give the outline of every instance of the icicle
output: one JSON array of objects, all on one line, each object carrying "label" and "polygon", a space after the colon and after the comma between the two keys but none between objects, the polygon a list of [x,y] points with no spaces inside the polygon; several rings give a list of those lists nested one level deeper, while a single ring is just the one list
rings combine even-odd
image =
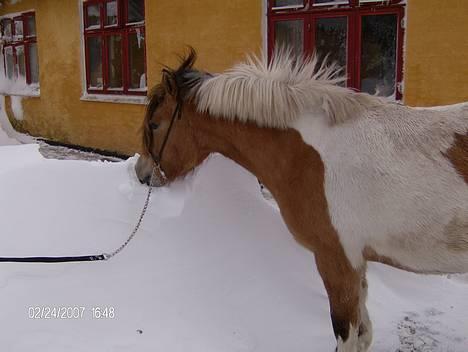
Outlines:
[{"label": "icicle", "polygon": [[142,36],[140,28],[137,28],[136,30],[137,36],[138,48],[141,49],[141,41],[144,40],[144,37]]}]

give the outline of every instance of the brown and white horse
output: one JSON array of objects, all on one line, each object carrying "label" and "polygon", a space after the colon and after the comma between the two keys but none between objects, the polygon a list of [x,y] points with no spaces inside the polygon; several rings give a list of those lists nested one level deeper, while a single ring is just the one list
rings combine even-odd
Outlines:
[{"label": "brown and white horse", "polygon": [[[254,57],[220,74],[212,75],[194,69],[195,54],[192,50],[178,69],[163,69],[162,83],[153,89],[144,123],[144,152],[136,164],[136,172],[141,182],[161,185],[183,176],[200,164],[211,153],[220,153],[246,168],[268,187],[278,204],[284,221],[296,239],[315,254],[316,263],[328,293],[332,323],[340,352],[368,351],[372,338],[372,329],[365,303],[367,294],[366,261],[376,261],[418,273],[447,273],[468,272],[468,103],[443,108],[415,109],[349,90],[336,85],[340,80],[334,67],[317,64],[316,59],[293,60],[286,54],[279,54],[271,61]],[[162,167],[154,169],[154,159]],[[164,153],[159,153],[164,143]]]}]

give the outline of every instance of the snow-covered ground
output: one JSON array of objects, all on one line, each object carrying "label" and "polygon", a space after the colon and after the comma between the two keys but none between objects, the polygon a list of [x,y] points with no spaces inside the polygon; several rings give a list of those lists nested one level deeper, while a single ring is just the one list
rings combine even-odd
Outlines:
[{"label": "snow-covered ground", "polygon": [[[325,291],[315,266],[313,256],[294,241],[284,225],[278,212],[261,194],[256,178],[232,162],[215,155],[185,180],[154,191],[147,215],[137,236],[123,252],[107,262],[56,264],[0,264],[0,351],[81,352],[85,351],[166,352],[254,351],[265,352],[333,351],[335,346]],[[125,240],[138,218],[147,190],[137,180],[133,170],[135,157],[123,162],[82,161],[45,159],[39,152],[37,144],[0,146],[0,256],[57,255],[76,255],[109,252]],[[383,352],[437,351],[468,352],[468,280],[464,277],[422,276],[371,263],[369,267],[369,308],[375,331],[374,351]],[[77,307],[78,317],[72,318],[44,317],[48,308]],[[0,144],[11,144],[3,135],[0,127]],[[95,314],[107,311],[107,317],[93,317],[93,307]]]}]

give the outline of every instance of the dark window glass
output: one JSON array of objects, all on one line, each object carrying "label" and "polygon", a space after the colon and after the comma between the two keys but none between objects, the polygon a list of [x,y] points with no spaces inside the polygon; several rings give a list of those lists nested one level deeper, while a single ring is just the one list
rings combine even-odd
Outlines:
[{"label": "dark window glass", "polygon": [[29,53],[29,62],[30,78],[30,82],[33,83],[39,83],[39,71],[38,58],[37,45],[36,43],[32,43],[28,45]]},{"label": "dark window glass", "polygon": [[304,25],[303,20],[290,20],[286,21],[279,21],[275,22],[275,48],[291,48],[294,55],[298,56],[303,54],[304,42]]},{"label": "dark window glass", "polygon": [[[346,69],[347,43],[347,17],[338,17],[334,18],[320,18],[316,20],[315,41],[315,49],[320,58],[324,58],[327,54],[329,62],[335,62],[343,68]],[[343,70],[343,74],[347,73]]]},{"label": "dark window glass", "polygon": [[140,22],[144,21],[144,0],[128,0],[128,23],[133,23]]},{"label": "dark window glass", "polygon": [[122,39],[121,35],[110,35],[108,41],[108,66],[109,84],[109,88],[123,88],[122,69]]},{"label": "dark window glass", "polygon": [[100,4],[94,4],[86,7],[87,11],[87,28],[99,28],[100,26]]},{"label": "dark window glass", "polygon": [[277,7],[294,6],[303,6],[304,4],[304,0],[275,0],[274,3],[273,7]]},{"label": "dark window glass", "polygon": [[111,1],[106,3],[106,25],[110,26],[111,25],[116,25],[118,20],[118,12],[117,1]]},{"label": "dark window glass", "polygon": [[88,56],[89,78],[89,83],[90,87],[95,88],[103,88],[102,60],[102,38],[94,36],[87,38],[88,52],[89,58]]},{"label": "dark window glass", "polygon": [[28,36],[36,36],[36,29],[35,20],[35,16],[28,16],[26,21],[27,29]]},{"label": "dark window glass", "polygon": [[128,39],[128,54],[129,62],[130,78],[130,82],[129,89],[146,89],[145,61],[145,57],[144,59],[145,51],[144,52],[145,44],[145,39],[143,33],[139,30],[136,31],[129,34]]},{"label": "dark window glass", "polygon": [[396,66],[397,21],[397,15],[389,14],[384,15],[376,15],[362,16],[362,29],[361,38],[362,42],[361,61],[361,91],[372,94],[377,94],[383,96],[392,96],[395,92]]}]

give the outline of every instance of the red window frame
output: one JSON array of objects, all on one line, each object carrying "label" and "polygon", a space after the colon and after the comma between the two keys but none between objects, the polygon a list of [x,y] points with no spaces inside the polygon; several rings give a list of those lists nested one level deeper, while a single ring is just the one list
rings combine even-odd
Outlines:
[{"label": "red window frame", "polygon": [[[31,81],[30,58],[29,45],[35,43],[37,44],[37,29],[35,34],[31,35],[28,31],[27,20],[31,17],[35,18],[35,12],[26,12],[11,18],[3,18],[2,23],[1,30],[2,38],[5,38],[4,33],[5,30],[4,25],[5,22],[10,22],[11,28],[11,35],[10,39],[5,39],[5,42],[2,47],[3,60],[4,72],[6,77],[7,73],[7,68],[5,50],[11,46],[13,54],[15,69],[17,71],[18,63],[18,58],[16,52],[16,48],[19,46],[23,46],[24,53],[25,59],[25,74],[26,82],[28,85],[32,83]],[[16,39],[16,34],[15,21],[21,20],[23,27],[23,35],[21,39]],[[39,84],[39,82],[35,82],[35,84]]]},{"label": "red window frame", "polygon": [[404,30],[403,23],[405,7],[404,1],[400,0],[384,0],[361,3],[357,0],[349,0],[347,4],[314,4],[314,0],[304,0],[302,6],[294,7],[274,8],[274,0],[268,0],[268,51],[270,58],[273,52],[275,41],[275,24],[277,21],[294,20],[303,20],[304,26],[303,30],[304,54],[309,55],[313,53],[315,45],[315,21],[320,18],[341,17],[347,17],[348,28],[347,35],[347,53],[346,57],[347,77],[347,87],[360,91],[361,85],[360,76],[361,64],[361,25],[363,16],[376,15],[393,14],[397,16],[397,33],[396,54],[395,97],[398,101],[402,99],[401,83],[403,78],[403,48]]},{"label": "red window frame", "polygon": [[[84,45],[85,47],[86,89],[89,94],[135,95],[147,95],[147,87],[135,89],[130,88],[130,68],[128,51],[129,35],[138,32],[145,38],[145,7],[143,7],[143,21],[132,23],[128,23],[128,0],[117,0],[117,24],[105,25],[107,14],[107,8],[106,4],[116,0],[89,0],[83,2]],[[122,89],[112,88],[109,87],[109,61],[108,44],[110,35],[121,35],[122,84]],[[88,43],[88,37],[101,37],[102,69],[103,87],[98,89],[90,86],[90,78],[89,61],[90,57]],[[87,8],[93,5],[98,5],[100,13],[98,27],[88,28]],[[144,69],[144,74],[147,75],[146,58],[146,40],[143,45]]]}]

